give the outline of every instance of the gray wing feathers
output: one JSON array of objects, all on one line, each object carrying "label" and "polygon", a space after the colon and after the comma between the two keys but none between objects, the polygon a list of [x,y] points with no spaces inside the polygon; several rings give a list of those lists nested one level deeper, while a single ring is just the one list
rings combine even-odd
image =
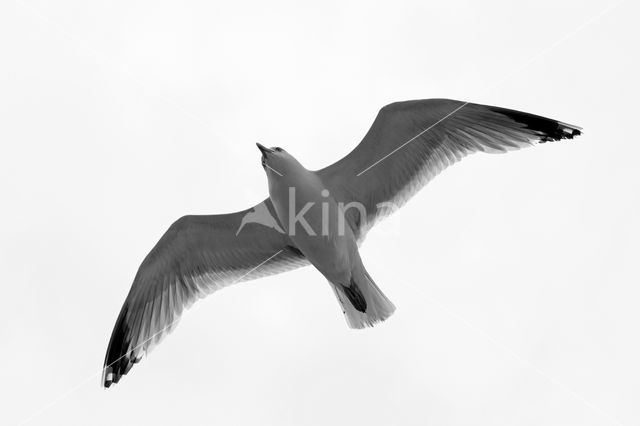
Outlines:
[{"label": "gray wing feathers", "polygon": [[[304,266],[307,262],[298,250],[291,246],[288,237],[268,227],[253,223],[246,226],[240,234],[235,234],[247,210],[233,214],[205,216],[184,216],[171,226],[141,264],[115,325],[106,355],[102,383],[107,387],[116,382],[137,362],[166,336],[176,325],[182,312],[200,298],[235,282],[246,281]],[[266,200],[269,207],[273,212],[270,202]]]},{"label": "gray wing feathers", "polygon": [[[362,142],[348,155],[334,164],[317,172],[328,186],[332,188],[332,194],[346,202],[357,201],[364,204],[367,212],[367,218],[361,218],[355,209],[346,213],[357,232],[359,240],[363,239],[367,231],[378,220],[402,205],[442,170],[474,152],[502,153],[546,142],[573,138],[581,133],[581,129],[555,120],[509,109],[442,99],[396,102],[382,108]],[[395,208],[383,208],[390,202]]]}]

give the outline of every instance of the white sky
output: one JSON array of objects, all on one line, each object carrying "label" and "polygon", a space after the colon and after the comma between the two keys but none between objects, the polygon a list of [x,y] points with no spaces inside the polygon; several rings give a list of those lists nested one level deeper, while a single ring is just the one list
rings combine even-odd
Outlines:
[{"label": "white sky", "polygon": [[[0,3],[0,195],[0,272],[4,302],[0,311],[0,424],[17,424],[35,414],[28,424],[94,425],[133,424],[305,425],[380,424],[425,425],[628,425],[640,423],[639,277],[640,204],[637,124],[638,74],[638,3],[629,0],[598,18],[609,1],[464,2],[315,2],[113,1],[109,2],[10,0]],[[115,387],[101,390],[98,377],[111,330],[140,261],[174,219],[185,214],[223,213],[249,207],[266,196],[266,181],[254,142],[285,147],[309,168],[319,168],[340,158],[360,141],[380,107],[395,100],[444,97],[519,109],[583,126],[586,134],[574,142],[553,144],[500,156],[476,155],[445,171],[398,213],[371,233],[361,251],[368,271],[399,309],[386,324],[361,332],[348,329],[332,292],[321,274],[311,268],[235,286],[209,297],[187,312],[177,330]]]}]

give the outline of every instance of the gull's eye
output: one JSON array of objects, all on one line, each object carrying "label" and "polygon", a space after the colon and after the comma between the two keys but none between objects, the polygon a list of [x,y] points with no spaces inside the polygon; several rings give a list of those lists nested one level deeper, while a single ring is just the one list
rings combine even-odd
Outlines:
[{"label": "gull's eye", "polygon": [[279,147],[275,147],[274,149],[276,150],[274,151],[281,152],[283,151],[283,149]]}]

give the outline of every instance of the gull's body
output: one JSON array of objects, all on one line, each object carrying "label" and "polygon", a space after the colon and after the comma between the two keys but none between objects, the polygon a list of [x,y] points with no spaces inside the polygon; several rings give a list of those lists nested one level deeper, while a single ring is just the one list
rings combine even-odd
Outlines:
[{"label": "gull's body", "polygon": [[[393,313],[395,307],[379,290],[366,271],[359,255],[357,241],[351,224],[346,224],[345,207],[331,195],[332,185],[324,181],[319,174],[306,169],[294,158],[283,150],[277,151],[260,146],[266,161],[273,163],[273,167],[265,167],[269,185],[269,194],[278,218],[292,241],[310,263],[324,275],[332,286],[342,307],[349,325],[353,328],[360,328],[385,319]],[[304,213],[304,221],[299,222],[295,220],[298,213]]]},{"label": "gull's body", "polygon": [[[356,246],[352,230],[345,230],[345,235],[340,235],[338,231],[338,204],[332,196],[322,197],[322,191],[328,191],[318,176],[313,172],[305,169],[298,163],[295,168],[288,168],[281,176],[266,168],[269,185],[269,195],[272,202],[278,219],[289,236],[308,261],[329,279],[339,279],[346,273],[350,263],[348,258],[352,245]],[[309,204],[304,216],[306,221],[290,223],[291,210],[298,212],[302,211]],[[326,232],[322,232],[323,205],[327,211],[325,223]]]},{"label": "gull's body", "polygon": [[107,387],[116,382],[175,326],[183,310],[199,298],[227,285],[293,269],[310,264],[325,276],[334,290],[349,325],[357,329],[389,318],[395,308],[377,286],[366,270],[358,250],[368,231],[378,220],[402,205],[440,171],[471,153],[479,151],[500,153],[550,141],[569,139],[580,134],[580,129],[555,120],[507,109],[448,100],[435,99],[394,103],[383,108],[361,143],[347,156],[330,166],[318,171],[307,170],[292,156],[280,148],[271,149],[259,146],[263,154],[263,164],[268,179],[269,197],[258,205],[240,212],[220,215],[185,216],[174,223],[142,262],[115,325],[106,355],[103,382]]}]

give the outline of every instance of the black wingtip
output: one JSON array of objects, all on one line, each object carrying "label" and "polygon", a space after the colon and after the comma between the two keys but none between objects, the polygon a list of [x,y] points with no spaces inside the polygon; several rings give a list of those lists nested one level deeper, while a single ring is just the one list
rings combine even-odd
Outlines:
[{"label": "black wingtip", "polygon": [[582,128],[555,120],[519,111],[496,107],[492,107],[489,109],[506,116],[515,121],[521,124],[526,128],[535,132],[539,135],[541,143],[563,140],[564,139],[572,139],[582,134]]},{"label": "black wingtip", "polygon": [[582,134],[582,130],[580,127],[571,125],[557,121],[548,119],[555,124],[555,128],[553,132],[547,133],[543,133],[540,139],[540,143],[550,142],[557,141],[565,139],[572,139]]},{"label": "black wingtip", "polygon": [[126,303],[122,309],[114,327],[105,358],[102,377],[102,386],[108,388],[114,383],[118,383],[121,377],[127,373],[133,364],[128,352],[130,345],[131,338],[130,329],[126,320],[128,309]]},{"label": "black wingtip", "polygon": [[114,377],[112,372],[111,372],[110,368],[106,367],[103,370],[102,385],[105,389],[110,387],[114,382],[113,377]]}]

